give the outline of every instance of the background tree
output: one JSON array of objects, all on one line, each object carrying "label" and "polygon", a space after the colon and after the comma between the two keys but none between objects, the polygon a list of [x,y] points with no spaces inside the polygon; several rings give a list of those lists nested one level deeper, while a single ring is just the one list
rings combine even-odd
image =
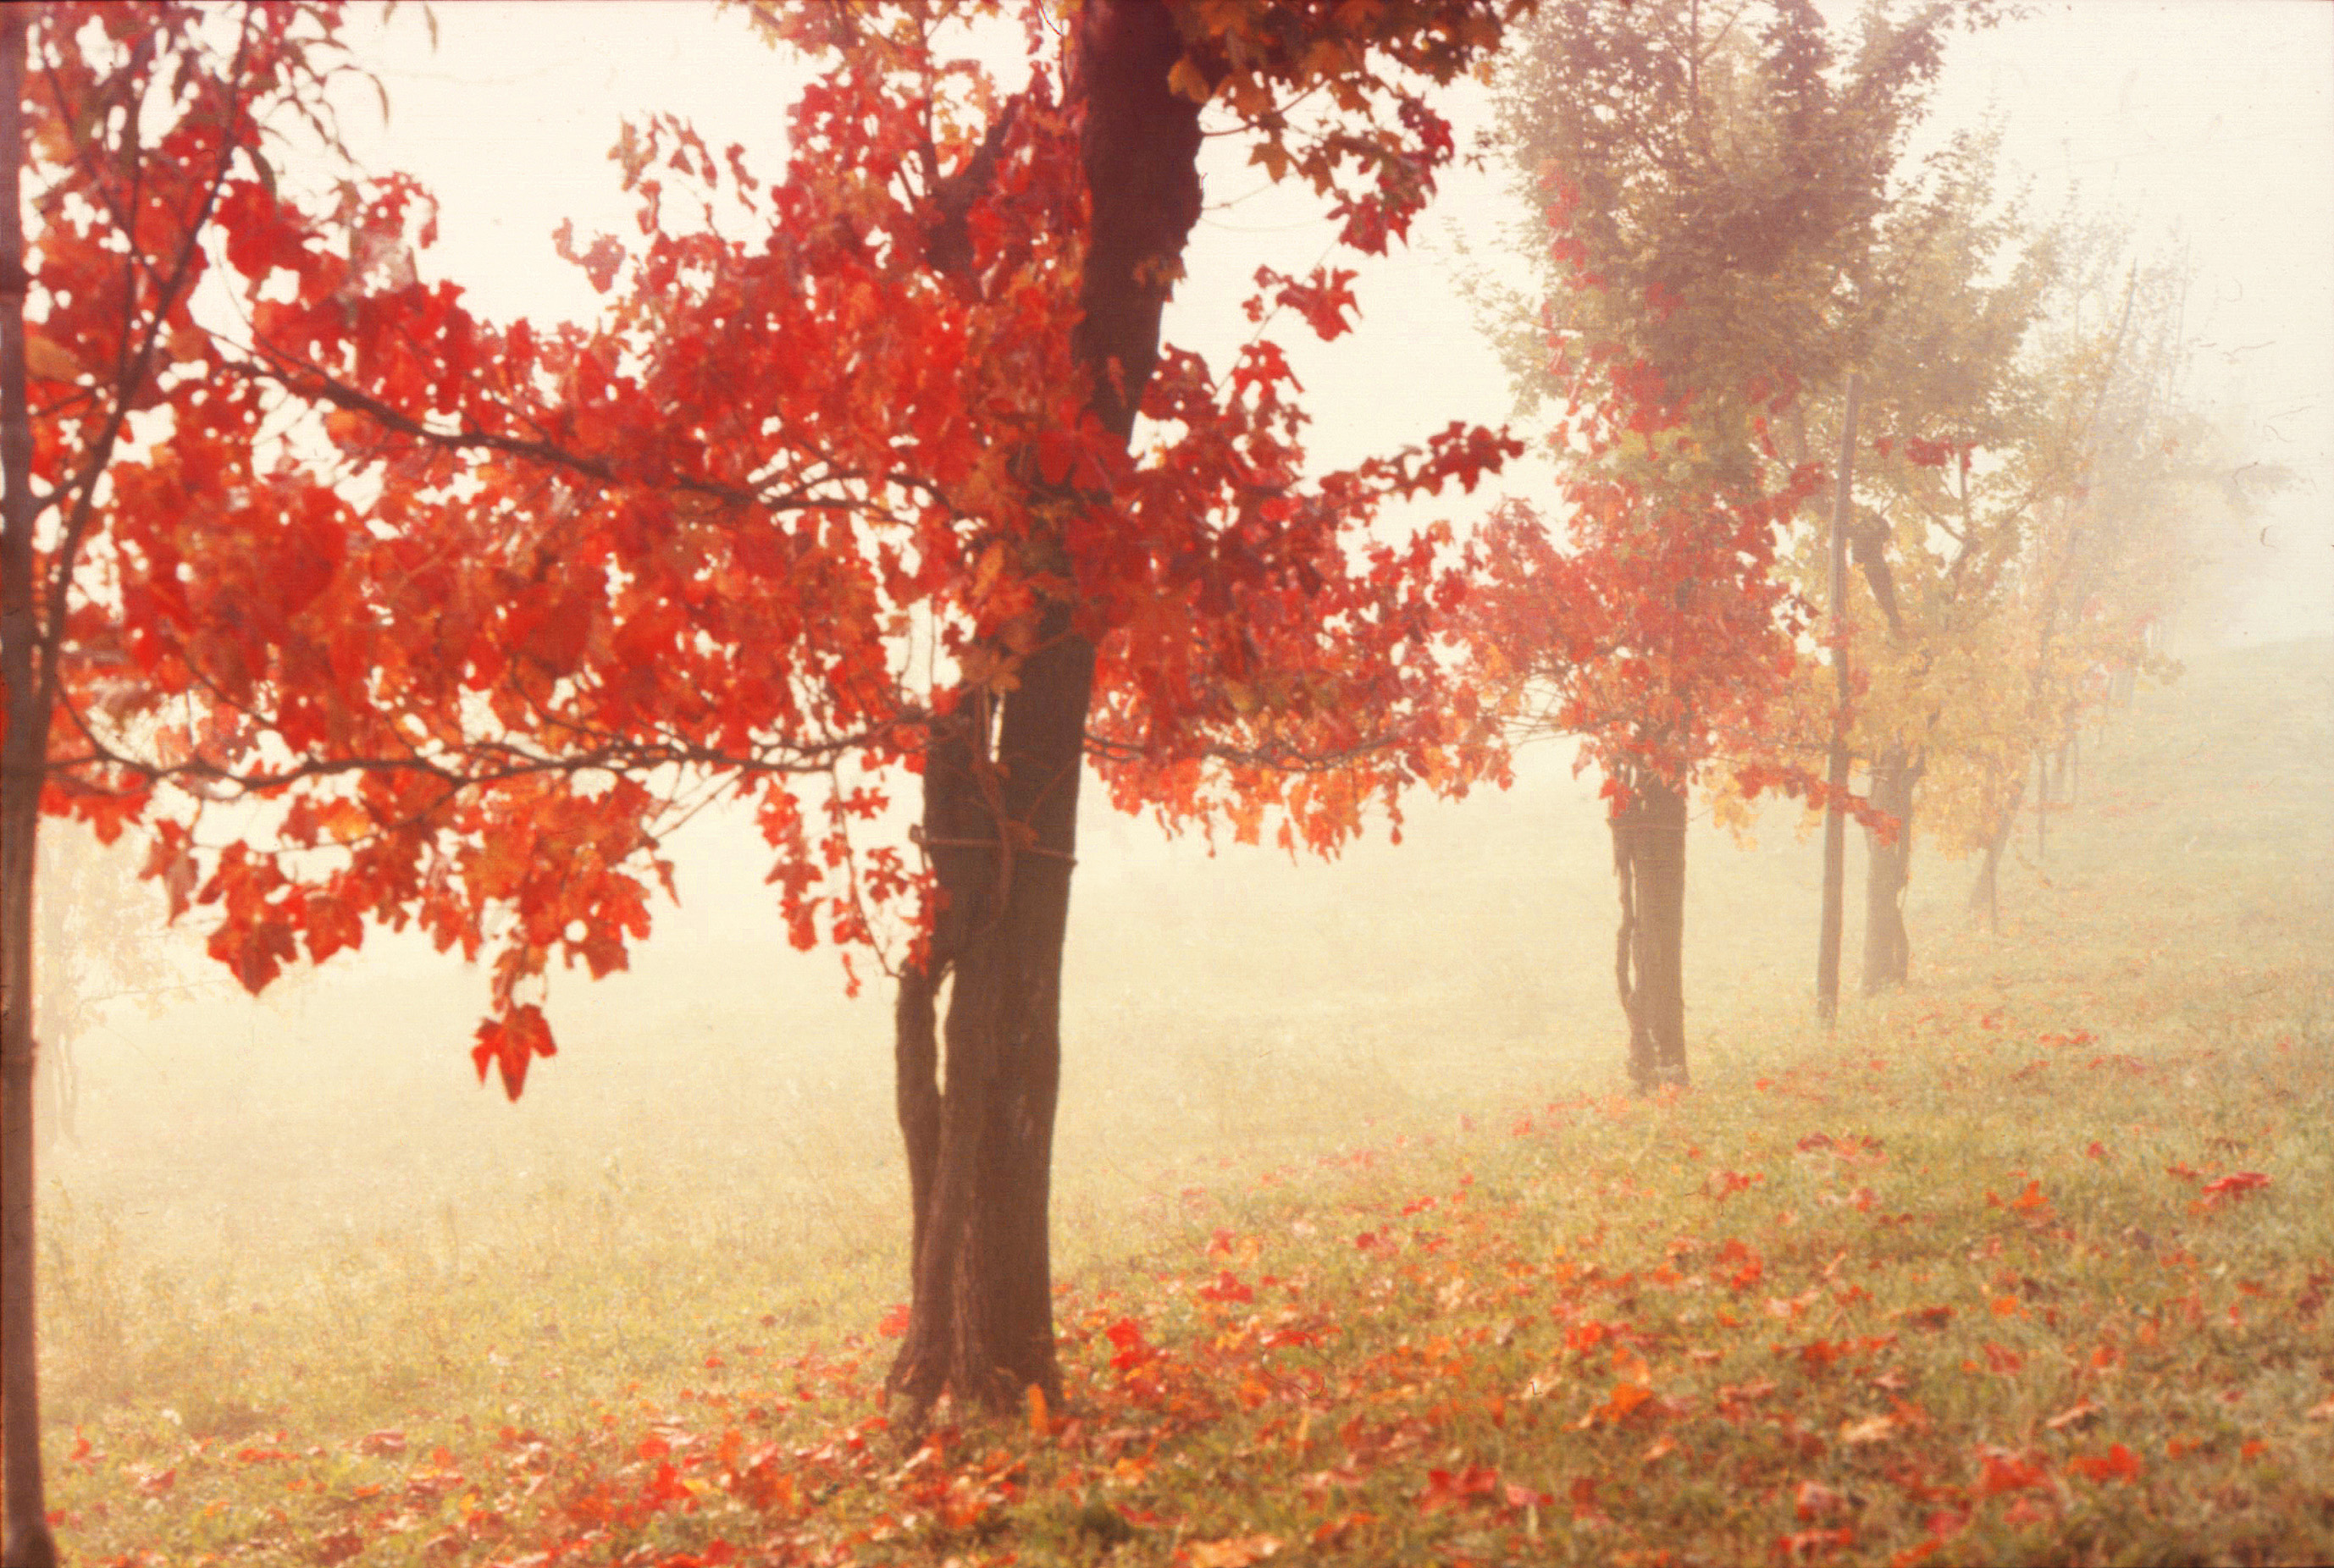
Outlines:
[{"label": "background tree", "polygon": [[2099,710],[2134,673],[2172,674],[2160,640],[2196,563],[2199,523],[2247,502],[2218,480],[2242,462],[2185,394],[2185,346],[2179,341],[2179,279],[2174,268],[2139,269],[2114,236],[2098,230],[2072,241],[2066,260],[2047,274],[2024,374],[2033,390],[2017,443],[1999,458],[1996,488],[2011,501],[1995,524],[1985,575],[1994,597],[1990,624],[1979,630],[1992,674],[1982,703],[1968,703],[1955,776],[1939,779],[1941,848],[1982,856],[1970,907],[1996,921],[1998,866],[2021,803],[2034,800],[2040,832],[2048,785],[2029,795],[2029,762],[2062,749],[2085,714]]},{"label": "background tree", "polygon": [[[1500,127],[1525,186],[1548,197],[1546,313],[1508,303],[1509,364],[1528,399],[1556,392],[1604,411],[1559,437],[1557,457],[1625,486],[1645,502],[1618,534],[1573,494],[1578,566],[1558,569],[1554,544],[1497,541],[1494,569],[1524,602],[1545,583],[1541,613],[1507,608],[1497,667],[1546,690],[1518,707],[1529,726],[1590,728],[1590,755],[1606,764],[1624,912],[1619,973],[1636,1082],[1683,1081],[1683,838],[1689,789],[1712,766],[1729,763],[1739,788],[1814,785],[1805,768],[1750,754],[1796,659],[1801,617],[1770,575],[1776,526],[1820,479],[1806,446],[1784,444],[1808,390],[1828,385],[1859,357],[1888,292],[1876,255],[1900,155],[1938,66],[1946,30],[1982,9],[1869,10],[1846,58],[1810,4],[1614,4],[1557,7],[1535,21],[1501,92]],[[1589,589],[1578,578],[1602,563],[1627,575],[1667,553],[1669,580]],[[1585,635],[1567,625],[1572,604],[1596,601],[1618,612]],[[1535,622],[1548,629],[1538,648],[1519,640]],[[1658,681],[1646,649],[1664,647]]]},{"label": "background tree", "polygon": [[[1890,208],[1876,251],[1891,303],[1877,314],[1863,351],[1853,519],[1845,542],[1850,569],[1839,633],[1853,654],[1853,698],[1838,732],[1849,759],[1864,770],[1870,805],[1887,820],[1868,825],[1863,986],[1867,995],[1905,980],[1910,950],[1901,907],[1909,873],[1914,794],[1923,779],[1983,763],[2001,711],[1992,697],[2001,650],[1992,642],[2008,563],[2016,553],[2021,520],[2049,481],[2020,451],[2039,410],[2029,360],[2030,341],[2057,260],[2054,236],[2030,234],[2021,211],[1993,191],[1996,135],[1962,137],[1924,160],[1923,188]],[[1837,698],[1809,688],[1794,707],[1802,722],[1774,736],[1779,756],[1792,756],[1824,742]],[[1825,575],[1829,540],[1807,536],[1789,559],[1789,576],[1810,596]],[[1793,440],[1828,450],[1839,441],[1836,409],[1818,403],[1793,427]]]}]

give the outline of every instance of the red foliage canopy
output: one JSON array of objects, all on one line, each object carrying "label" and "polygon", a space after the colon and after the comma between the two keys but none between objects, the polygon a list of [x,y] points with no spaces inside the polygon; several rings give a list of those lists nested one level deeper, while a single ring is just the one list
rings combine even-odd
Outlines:
[{"label": "red foliage canopy", "polygon": [[[420,925],[441,947],[492,957],[494,1007],[476,1052],[514,1096],[553,1039],[529,985],[555,959],[604,975],[648,929],[661,835],[712,792],[750,794],[794,942],[917,940],[929,879],[913,845],[872,841],[889,774],[920,769],[931,720],[1011,687],[1053,601],[1101,649],[1089,748],[1121,804],[1180,822],[1226,816],[1245,834],[1278,813],[1286,839],[1328,850],[1355,832],[1369,794],[1476,766],[1432,645],[1436,613],[1460,593],[1437,536],[1386,544],[1364,533],[1387,499],[1474,481],[1518,448],[1503,435],[1454,426],[1406,452],[1308,480],[1278,319],[1335,336],[1354,307],[1349,272],[1259,275],[1259,332],[1223,373],[1172,349],[1143,398],[1152,444],[1132,458],[1095,425],[1072,352],[1085,199],[1073,128],[1034,30],[1028,86],[1009,97],[940,37],[954,6],[785,11],[772,24],[823,66],[787,115],[785,164],[772,176],[668,116],[628,128],[618,151],[640,233],[560,244],[606,299],[592,323],[490,322],[416,265],[434,236],[429,197],[402,177],[302,192],[276,173],[265,125],[303,120],[325,139],[336,7],[54,6],[36,29],[38,242],[34,307],[53,370],[40,390],[38,477],[59,517],[40,563],[54,705],[47,804],[114,834],[142,820],[174,910],[215,909],[211,950],[256,991],[290,962],[359,945],[367,922]],[[1255,136],[1259,160],[1322,188],[1348,243],[1368,252],[1402,233],[1452,143],[1420,93],[1499,35],[1492,9],[1437,0],[1289,32],[1258,6],[1206,6],[1184,18],[1194,94],[1220,93]],[[235,795],[265,803],[221,843],[198,831],[204,804]],[[1278,94],[1335,83],[1313,121],[1282,111]]]}]

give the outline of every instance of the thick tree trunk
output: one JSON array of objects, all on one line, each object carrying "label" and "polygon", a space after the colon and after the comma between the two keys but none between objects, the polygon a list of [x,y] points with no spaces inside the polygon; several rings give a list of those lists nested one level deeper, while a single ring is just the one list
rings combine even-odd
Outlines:
[{"label": "thick tree trunk", "polygon": [[[1053,1342],[1048,1227],[1051,1148],[1059,1075],[1059,985],[1095,652],[1069,602],[1044,611],[1033,646],[1001,699],[976,690],[934,732],[925,770],[923,838],[939,884],[940,908],[926,953],[902,975],[895,1020],[897,1099],[914,1206],[910,1326],[888,1382],[920,1418],[944,1393],[961,1404],[1010,1405],[1033,1385],[1056,1400],[1061,1389]],[[1082,152],[1090,201],[1089,239],[1074,349],[1089,375],[1088,408],[1124,442],[1156,361],[1161,308],[1200,205],[1198,106],[1167,83],[1184,49],[1171,11],[1157,0],[1092,0],[1079,14],[1070,91],[1082,112]]]},{"label": "thick tree trunk", "polygon": [[1666,1084],[1687,1085],[1689,1079],[1684,1041],[1682,968],[1685,869],[1686,799],[1683,792],[1650,774],[1639,774],[1631,780],[1632,799],[1625,811],[1609,819],[1622,912],[1616,940],[1616,983],[1630,1033],[1628,1063],[1633,1086],[1643,1093]]},{"label": "thick tree trunk", "polygon": [[1875,765],[1870,797],[1874,806],[1897,820],[1895,836],[1885,842],[1877,830],[1866,828],[1867,857],[1866,907],[1861,985],[1864,995],[1873,996],[1905,984],[1909,971],[1909,937],[1905,924],[1903,905],[1909,877],[1914,795],[1920,771],[1900,751],[1891,750]]},{"label": "thick tree trunk", "polygon": [[7,699],[5,732],[0,732],[0,1501],[5,1501],[5,1568],[54,1568],[57,1551],[48,1525],[42,1470],[35,1283],[34,1044],[32,977],[33,899],[39,798],[45,773],[47,687],[36,651],[31,477],[33,438],[26,393],[24,308],[27,291],[21,204],[23,72],[30,8],[12,5],[0,11],[0,684]]},{"label": "thick tree trunk", "polygon": [[[1052,1335],[1047,1215],[1051,1149],[1059,1068],[1059,986],[1093,649],[1057,611],[1046,646],[1021,664],[1018,687],[1004,698],[991,753],[988,701],[977,698],[946,727],[926,765],[924,834],[948,901],[923,965],[903,976],[896,1021],[899,1113],[908,1152],[914,1210],[911,1326],[890,1382],[921,1409],[948,1391],[960,1400],[1005,1406],[1032,1384],[1058,1398]],[[940,979],[949,987],[944,1029],[935,1029]]]}]

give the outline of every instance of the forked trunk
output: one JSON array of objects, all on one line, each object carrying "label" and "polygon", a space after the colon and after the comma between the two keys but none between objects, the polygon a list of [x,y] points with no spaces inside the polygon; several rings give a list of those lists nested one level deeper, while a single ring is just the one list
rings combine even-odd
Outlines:
[{"label": "forked trunk", "polygon": [[[997,1407],[1018,1401],[1031,1386],[1057,1400],[1060,1387],[1052,1334],[1048,1218],[1051,1147],[1059,1075],[1059,985],[1095,650],[1069,602],[1047,608],[1008,692],[973,691],[934,729],[923,776],[923,840],[938,882],[939,909],[925,955],[902,976],[895,1021],[897,1099],[914,1206],[910,1326],[888,1381],[919,1419],[940,1397]],[[1171,11],[1157,0],[1092,0],[1079,14],[1070,90],[1079,106],[1090,226],[1074,348],[1089,379],[1088,408],[1122,442],[1130,438],[1142,391],[1156,365],[1161,308],[1200,205],[1198,105],[1168,84],[1184,47]]]},{"label": "forked trunk", "polygon": [[[985,693],[953,717],[926,762],[924,839],[947,899],[923,965],[902,976],[896,1021],[898,1110],[908,1153],[914,1214],[910,1331],[890,1377],[892,1390],[922,1409],[949,1390],[960,1400],[1006,1406],[1032,1384],[1059,1398],[1051,1323],[1048,1212],[1050,1156],[1059,1073],[1059,984],[1093,648],[1056,625],[1052,642],[1021,665],[1018,687],[1004,697],[993,743]],[[944,978],[948,994],[943,1024],[937,993]]]},{"label": "forked trunk", "polygon": [[1682,967],[1685,861],[1686,798],[1683,791],[1649,774],[1632,778],[1629,805],[1609,820],[1621,904],[1615,957],[1616,983],[1629,1030],[1629,1070],[1635,1090],[1647,1093],[1664,1084],[1687,1085],[1689,1079],[1684,1044]]},{"label": "forked trunk", "polygon": [[1901,751],[1890,750],[1874,765],[1870,797],[1873,806],[1897,820],[1895,835],[1885,842],[1877,830],[1866,828],[1867,857],[1866,909],[1861,984],[1864,995],[1874,996],[1905,984],[1909,972],[1909,938],[1904,918],[1904,903],[1909,875],[1914,788],[1921,770],[1908,761]]}]

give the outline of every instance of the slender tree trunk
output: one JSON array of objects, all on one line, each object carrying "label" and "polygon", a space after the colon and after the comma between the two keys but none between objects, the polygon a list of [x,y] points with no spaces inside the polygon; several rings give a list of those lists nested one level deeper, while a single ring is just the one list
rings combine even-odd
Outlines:
[{"label": "slender tree trunk", "polygon": [[[902,976],[895,1016],[896,1094],[914,1206],[910,1325],[888,1383],[920,1416],[945,1393],[961,1404],[1009,1405],[1033,1386],[1057,1400],[1048,1235],[1051,1150],[1059,1075],[1059,986],[1095,653],[1069,602],[1056,602],[1041,615],[1036,641],[1001,699],[976,690],[935,730],[925,767],[923,836],[939,886],[940,906],[926,952]],[[1088,405],[1107,430],[1128,440],[1143,389],[1156,365],[1160,313],[1190,229],[1200,213],[1198,105],[1168,85],[1184,47],[1170,10],[1158,0],[1092,0],[1078,14],[1070,92],[1082,111],[1082,151],[1089,197],[1089,238],[1074,348],[1090,377]],[[935,1024],[945,987],[945,1024]]]},{"label": "slender tree trunk", "polygon": [[30,18],[28,6],[0,7],[0,680],[6,700],[5,731],[0,731],[0,1500],[5,1500],[2,1557],[7,1568],[55,1568],[56,1548],[47,1522],[41,1457],[35,1276],[34,1041],[32,951],[36,827],[45,766],[47,688],[36,649],[31,476],[33,436],[26,394],[24,309],[29,283],[24,265],[21,197],[23,73]]},{"label": "slender tree trunk", "polygon": [[1686,794],[1653,774],[1640,773],[1631,779],[1629,805],[1609,820],[1622,910],[1616,939],[1615,972],[1620,998],[1630,1033],[1628,1061],[1633,1087],[1646,1093],[1664,1084],[1687,1085],[1689,1079],[1684,1041],[1682,968],[1685,869]]},{"label": "slender tree trunk", "polygon": [[2038,751],[2035,755],[2035,771],[2037,782],[2037,797],[2034,809],[2036,858],[2038,861],[2045,858],[2047,850],[2047,816],[2052,803],[2052,784],[2048,753]]},{"label": "slender tree trunk", "polygon": [[1872,805],[1897,820],[1898,827],[1893,839],[1884,842],[1878,831],[1866,828],[1867,859],[1866,907],[1862,971],[1862,994],[1871,996],[1905,984],[1908,977],[1910,948],[1903,908],[1909,875],[1914,789],[1920,772],[1899,749],[1891,749],[1873,766]]},{"label": "slender tree trunk", "polygon": [[1853,506],[1853,470],[1859,387],[1857,375],[1852,370],[1847,378],[1834,513],[1829,541],[1829,602],[1836,691],[1828,759],[1828,798],[1825,815],[1822,899],[1819,923],[1817,1007],[1818,1018],[1828,1027],[1837,1017],[1844,914],[1845,817],[1837,800],[1848,785],[1849,769],[1846,728],[1851,686],[1845,641],[1845,608],[1847,532]]},{"label": "slender tree trunk", "polygon": [[2001,806],[1992,832],[1984,849],[1979,872],[1973,882],[1966,908],[1972,919],[1982,913],[1989,933],[1999,933],[1998,873],[2001,858],[2012,835],[2024,787],[2022,779]]}]

